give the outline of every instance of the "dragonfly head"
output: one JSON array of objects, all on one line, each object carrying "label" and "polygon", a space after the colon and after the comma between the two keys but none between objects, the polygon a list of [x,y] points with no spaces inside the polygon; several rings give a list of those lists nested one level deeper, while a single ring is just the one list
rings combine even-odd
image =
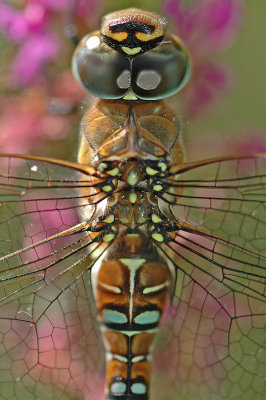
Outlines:
[{"label": "dragonfly head", "polygon": [[97,97],[110,100],[159,100],[170,96],[178,92],[188,81],[190,74],[190,59],[187,51],[181,40],[176,36],[165,33],[167,22],[165,18],[152,13],[135,9],[128,9],[106,15],[102,21],[101,29],[85,36],[82,40],[74,53],[72,67],[75,78],[88,92]]}]

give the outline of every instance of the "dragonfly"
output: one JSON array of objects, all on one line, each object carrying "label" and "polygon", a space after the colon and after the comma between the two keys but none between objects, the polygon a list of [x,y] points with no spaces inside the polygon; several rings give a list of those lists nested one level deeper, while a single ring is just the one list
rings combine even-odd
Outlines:
[{"label": "dragonfly", "polygon": [[265,394],[266,358],[266,315],[265,292],[266,256],[266,153],[228,156],[192,162],[185,161],[179,117],[164,100],[178,92],[189,80],[191,67],[189,54],[180,38],[166,32],[167,20],[159,15],[137,9],[127,9],[108,14],[103,18],[100,29],[87,35],[82,39],[73,56],[73,72],[80,84],[95,97],[95,102],[85,113],[81,123],[77,162],[25,155],[1,154],[0,161],[0,399],[160,400],[164,398],[176,400],[201,399],[263,399]]}]

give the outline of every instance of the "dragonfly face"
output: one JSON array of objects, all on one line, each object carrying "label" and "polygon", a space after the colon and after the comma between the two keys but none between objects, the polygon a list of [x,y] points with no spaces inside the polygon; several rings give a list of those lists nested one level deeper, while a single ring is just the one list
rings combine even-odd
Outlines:
[{"label": "dragonfly face", "polygon": [[[166,20],[157,15],[133,9],[106,15],[99,31],[86,36],[76,50],[73,62],[74,74],[85,88],[100,99],[85,115],[81,124],[81,136],[77,163],[31,156],[1,155],[0,192],[0,235],[2,256],[0,260],[0,399],[104,399],[103,383],[105,379],[105,398],[112,400],[159,400],[164,396],[170,399],[262,399],[265,388],[265,318],[266,224],[265,201],[266,189],[265,154],[230,156],[185,164],[178,117],[162,100],[184,87],[189,75],[189,57],[179,38],[166,34]],[[106,372],[102,372],[105,357]],[[158,349],[154,352],[155,339]]]},{"label": "dragonfly face", "polygon": [[101,30],[85,36],[77,48],[73,60],[73,71],[76,78],[91,94],[104,99],[151,100],[161,99],[174,94],[182,88],[188,80],[190,72],[189,57],[181,41],[175,35],[165,35],[166,19],[152,14],[135,9],[131,9],[106,16],[103,20]]}]

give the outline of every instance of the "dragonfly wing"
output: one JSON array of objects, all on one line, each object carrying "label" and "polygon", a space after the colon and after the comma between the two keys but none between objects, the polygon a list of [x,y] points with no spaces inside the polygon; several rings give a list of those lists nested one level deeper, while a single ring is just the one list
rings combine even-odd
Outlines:
[{"label": "dragonfly wing", "polygon": [[175,178],[171,188],[179,191],[178,196],[174,196],[173,203],[168,205],[170,211],[178,220],[191,222],[194,226],[232,241],[237,244],[259,252],[265,250],[266,208],[265,204],[266,188],[266,154],[238,156],[185,164],[177,168],[176,172],[170,179]]},{"label": "dragonfly wing", "polygon": [[[92,238],[89,232],[89,222],[94,214],[96,202],[92,186],[93,171],[84,169],[80,165],[35,157],[3,156],[0,159],[1,166],[0,185],[0,241],[1,245],[0,272],[0,299],[9,301],[13,296],[20,295],[28,291],[36,290],[49,284],[56,276],[68,273],[69,269],[77,279],[80,260],[92,253],[96,246],[97,237]],[[73,264],[77,273],[73,272]]]},{"label": "dragonfly wing", "polygon": [[91,392],[98,400],[103,392],[103,382],[102,378],[104,358],[95,321],[95,315],[90,284],[90,268],[103,250],[96,232],[92,238],[88,223],[94,214],[96,202],[91,182],[94,177],[94,170],[75,164],[33,157],[3,156],[0,159],[1,168],[0,185],[0,236],[1,248],[0,269],[0,330],[1,340],[0,363],[0,399],[30,399],[43,398],[45,392],[45,399],[72,399],[83,398]]},{"label": "dragonfly wing", "polygon": [[[187,165],[180,169],[179,181],[175,188],[182,188],[173,205],[173,197],[168,197],[168,211],[176,220],[179,228],[168,243],[160,248],[175,271],[176,285],[172,301],[164,317],[162,334],[163,338],[156,355],[159,374],[155,374],[156,379],[162,375],[162,370],[166,367],[173,386],[172,391],[168,388],[173,400],[178,392],[178,399],[262,399],[265,393],[266,359],[266,335],[265,331],[266,309],[266,216],[265,212],[266,170],[265,156],[252,156],[244,159],[218,160]],[[155,391],[159,390],[155,381]]]},{"label": "dragonfly wing", "polygon": [[55,298],[53,297],[53,287],[48,290],[41,290],[28,296],[24,296],[2,307],[0,313],[1,348],[0,357],[0,399],[54,399],[73,400],[86,398],[97,399],[103,399],[104,371],[104,360],[103,345],[100,340],[101,336],[95,323],[94,302],[90,291],[88,291],[90,277],[88,271]]}]

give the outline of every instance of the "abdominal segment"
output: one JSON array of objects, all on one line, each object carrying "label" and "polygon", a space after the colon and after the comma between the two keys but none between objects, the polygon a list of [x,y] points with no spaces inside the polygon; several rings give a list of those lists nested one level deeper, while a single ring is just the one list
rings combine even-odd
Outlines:
[{"label": "abdominal segment", "polygon": [[129,253],[123,240],[121,240],[121,251],[110,251],[95,265],[92,276],[98,317],[103,335],[105,345],[107,365],[107,374],[106,389],[107,399],[134,400],[148,400],[150,372],[150,364],[153,341],[157,331],[159,322],[169,296],[169,278],[168,267],[154,248],[142,248],[135,251],[133,242],[137,238],[133,238],[128,241],[133,243]]}]

